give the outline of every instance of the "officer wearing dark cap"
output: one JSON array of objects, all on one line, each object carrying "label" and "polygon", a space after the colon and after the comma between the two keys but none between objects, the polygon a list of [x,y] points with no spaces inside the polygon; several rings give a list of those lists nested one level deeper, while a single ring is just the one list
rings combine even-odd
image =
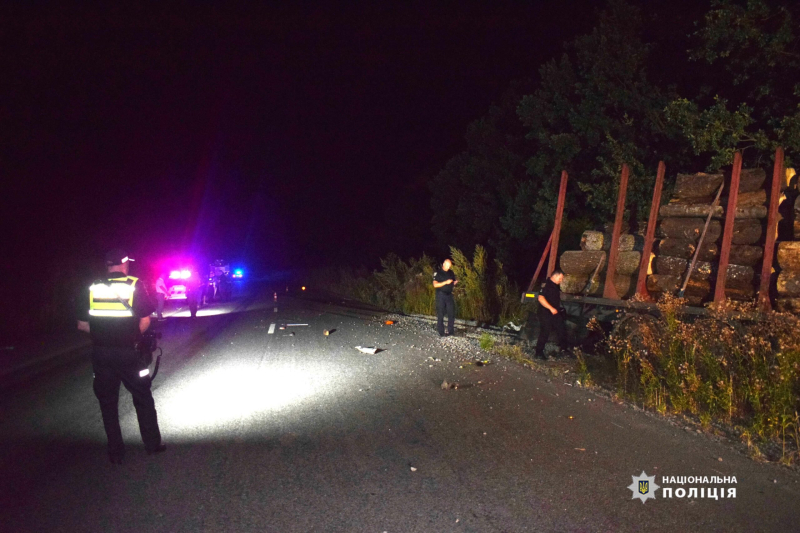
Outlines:
[{"label": "officer wearing dark cap", "polygon": [[150,316],[155,307],[144,284],[135,277],[129,275],[130,257],[122,249],[114,249],[106,255],[107,275],[95,281],[79,301],[78,318],[78,329],[90,334],[93,346],[92,361],[94,376],[93,388],[100,405],[104,426],[108,441],[108,453],[112,463],[121,464],[125,453],[118,413],[118,406],[120,382],[131,393],[137,414],[141,436],[148,454],[163,452],[166,448],[161,439],[148,368],[143,362],[135,345],[150,325]]}]

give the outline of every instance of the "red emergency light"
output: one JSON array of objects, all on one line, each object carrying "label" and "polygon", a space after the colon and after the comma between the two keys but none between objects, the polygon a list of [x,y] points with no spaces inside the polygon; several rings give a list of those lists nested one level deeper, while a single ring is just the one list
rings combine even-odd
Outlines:
[{"label": "red emergency light", "polygon": [[181,270],[179,271],[175,270],[170,272],[169,277],[171,279],[187,279],[191,277],[191,271],[187,270]]}]

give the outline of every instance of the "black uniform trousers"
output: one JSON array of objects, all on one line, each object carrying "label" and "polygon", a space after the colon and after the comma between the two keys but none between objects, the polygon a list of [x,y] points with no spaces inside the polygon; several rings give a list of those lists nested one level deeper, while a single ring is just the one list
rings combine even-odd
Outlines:
[{"label": "black uniform trousers", "polygon": [[444,316],[447,315],[448,320],[447,333],[451,335],[454,333],[455,307],[454,298],[452,294],[447,294],[440,291],[436,291],[437,332],[442,336],[445,334],[444,323]]},{"label": "black uniform trousers", "polygon": [[93,349],[92,358],[94,377],[93,388],[100,405],[104,426],[108,441],[108,451],[111,456],[121,457],[124,453],[124,447],[119,420],[118,409],[120,382],[131,393],[138,420],[141,437],[147,451],[154,451],[161,443],[161,438],[154,401],[151,390],[151,376],[139,376],[144,367],[136,350],[132,349],[97,347]]},{"label": "black uniform trousers", "polygon": [[551,332],[555,332],[557,336],[557,341],[560,349],[564,350],[568,349],[566,337],[565,314],[562,309],[555,315],[545,308],[541,306],[537,313],[539,321],[539,334],[536,346],[536,355],[540,356],[544,356],[544,349]]}]

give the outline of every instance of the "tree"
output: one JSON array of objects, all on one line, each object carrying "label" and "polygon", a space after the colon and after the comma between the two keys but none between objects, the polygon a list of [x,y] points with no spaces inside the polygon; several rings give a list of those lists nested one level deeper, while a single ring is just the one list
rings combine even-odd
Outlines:
[{"label": "tree", "polygon": [[[520,210],[529,205],[531,221],[539,234],[549,231],[555,206],[560,170],[567,169],[575,186],[570,191],[569,218],[590,210],[591,218],[597,222],[611,220],[615,209],[617,187],[622,164],[627,163],[631,170],[628,192],[628,204],[648,206],[659,158],[679,160],[686,151],[676,127],[665,120],[663,110],[673,95],[647,79],[647,61],[651,46],[642,40],[642,17],[639,9],[620,0],[611,0],[599,17],[597,25],[590,34],[574,39],[561,58],[550,61],[540,69],[540,86],[534,93],[523,98],[517,112],[528,130],[527,137],[534,142],[534,155],[526,162],[531,182],[520,189],[520,196],[515,203],[517,214],[507,216],[517,224],[526,222]],[[636,217],[644,217],[648,214],[643,209]]]},{"label": "tree", "polygon": [[433,231],[442,249],[451,246],[470,250],[477,244],[488,247],[495,256],[505,263],[514,264],[518,251],[512,238],[499,222],[515,197],[518,184],[525,179],[523,130],[516,114],[516,108],[521,97],[521,84],[515,83],[507,90],[498,103],[491,106],[487,115],[469,125],[465,137],[467,150],[450,159],[442,170],[431,180],[430,187],[432,195],[431,205],[434,213],[432,221]]},{"label": "tree", "polygon": [[674,99],[666,109],[668,119],[680,127],[696,154],[708,156],[708,169],[715,170],[730,163],[734,150],[742,150],[746,165],[758,165],[773,152],[776,146],[782,145],[790,152],[800,149],[800,40],[800,8],[797,3],[754,0],[735,2],[728,0],[715,0],[693,34],[694,45],[690,52],[690,59],[712,69],[714,86],[706,85],[692,99],[682,98]]}]

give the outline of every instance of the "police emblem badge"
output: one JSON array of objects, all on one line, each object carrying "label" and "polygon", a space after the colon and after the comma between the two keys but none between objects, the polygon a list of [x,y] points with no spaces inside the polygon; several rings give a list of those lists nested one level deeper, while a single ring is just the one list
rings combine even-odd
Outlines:
[{"label": "police emblem badge", "polygon": [[640,499],[644,504],[647,499],[655,499],[655,491],[660,487],[655,482],[655,476],[647,476],[643,470],[640,476],[632,476],[633,483],[628,487],[633,493],[632,499]]}]

